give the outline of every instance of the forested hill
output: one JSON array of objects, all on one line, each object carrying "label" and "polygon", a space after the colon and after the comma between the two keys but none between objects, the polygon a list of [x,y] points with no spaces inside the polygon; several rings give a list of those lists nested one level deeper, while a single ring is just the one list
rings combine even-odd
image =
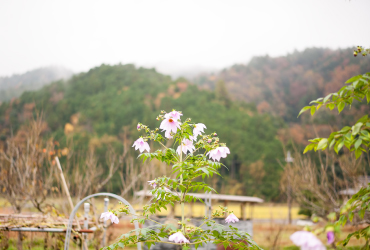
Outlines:
[{"label": "forested hill", "polygon": [[353,48],[334,50],[316,48],[312,48],[299,52],[295,52],[286,56],[272,58],[268,56],[260,57],[255,57],[247,64],[238,64],[225,69],[218,73],[214,74],[205,74],[200,76],[195,79],[196,83],[206,89],[214,89],[219,81],[223,80],[226,88],[234,99],[255,103],[259,112],[262,113],[267,112],[283,118],[288,122],[298,122],[297,115],[302,107],[306,106],[310,101],[339,90],[343,85],[346,80],[355,75],[364,73],[370,71],[370,57],[353,57]]},{"label": "forested hill", "polygon": [[270,114],[259,114],[253,104],[231,102],[225,89],[220,88],[216,91],[199,90],[198,86],[189,83],[184,79],[173,80],[168,76],[160,74],[153,69],[136,68],[132,65],[121,65],[111,66],[103,65],[87,72],[76,75],[66,82],[61,81],[52,83],[35,92],[25,92],[20,98],[8,103],[3,103],[0,107],[0,128],[3,145],[6,138],[11,134],[10,129],[15,133],[22,131],[22,124],[28,121],[36,111],[43,111],[47,124],[46,129],[48,136],[53,136],[62,145],[66,143],[66,133],[79,146],[74,150],[86,150],[91,140],[122,141],[128,133],[128,140],[132,142],[140,136],[140,132],[136,132],[136,125],[139,121],[152,127],[159,127],[159,122],[154,120],[161,109],[168,110],[174,109],[183,111],[184,117],[191,117],[193,122],[201,122],[207,125],[206,131],[210,133],[216,131],[232,152],[224,163],[229,167],[230,172],[225,171],[226,177],[218,182],[221,192],[255,195],[269,199],[278,197],[279,191],[280,168],[276,160],[284,158],[280,142],[276,139],[277,131],[282,125],[280,119],[274,119]]},{"label": "forested hill", "polygon": [[62,67],[46,67],[44,68],[40,68],[33,70],[27,72],[23,74],[16,74],[9,77],[0,77],[0,101],[7,101],[14,97],[19,97],[24,91],[31,90],[35,90],[39,89],[43,86],[57,80],[63,79],[67,79],[73,75],[71,71]]}]

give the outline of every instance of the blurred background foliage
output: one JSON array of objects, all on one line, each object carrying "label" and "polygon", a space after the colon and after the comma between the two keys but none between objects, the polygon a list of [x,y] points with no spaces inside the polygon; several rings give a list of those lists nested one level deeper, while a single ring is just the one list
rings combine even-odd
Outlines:
[{"label": "blurred background foliage", "polygon": [[[247,64],[234,65],[216,73],[204,73],[192,79],[179,78],[173,79],[154,70],[128,65],[102,65],[86,72],[73,75],[69,80],[54,81],[35,91],[26,91],[21,96],[2,103],[0,107],[0,147],[5,148],[5,139],[22,132],[22,127],[37,113],[42,112],[47,125],[42,133],[45,138],[51,137],[57,142],[60,149],[70,146],[73,152],[86,152],[93,148],[102,167],[108,169],[104,161],[108,148],[112,147],[118,152],[122,152],[124,144],[130,145],[142,134],[136,130],[136,124],[140,122],[153,128],[159,126],[159,122],[154,119],[161,110],[181,110],[185,117],[191,117],[192,121],[206,124],[208,133],[217,132],[222,141],[226,142],[232,153],[224,162],[228,169],[223,169],[224,178],[213,179],[220,193],[258,196],[267,200],[278,201],[283,197],[279,188],[283,168],[278,164],[285,159],[284,149],[303,148],[307,143],[308,138],[330,134],[332,128],[337,128],[369,111],[369,105],[354,105],[350,112],[343,111],[344,116],[336,116],[334,111],[322,110],[313,118],[305,114],[297,118],[300,109],[310,101],[340,88],[347,79],[354,75],[370,71],[369,57],[359,61],[351,57],[353,50],[334,50],[313,48],[281,57],[255,57]],[[112,178],[112,184],[105,187],[108,191],[119,192],[119,175]],[[137,160],[136,164],[142,164]]]}]

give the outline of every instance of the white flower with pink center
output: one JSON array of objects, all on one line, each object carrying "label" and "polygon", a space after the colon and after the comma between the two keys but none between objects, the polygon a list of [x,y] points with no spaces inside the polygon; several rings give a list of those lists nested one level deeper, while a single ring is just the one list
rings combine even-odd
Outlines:
[{"label": "white flower with pink center", "polygon": [[162,131],[165,131],[165,137],[171,139],[172,137],[170,133],[172,132],[175,133],[178,131],[176,130],[180,128],[180,122],[178,122],[178,120],[170,116],[165,116],[166,118],[162,121],[160,125],[160,129],[162,129]]},{"label": "white flower with pink center", "polygon": [[169,237],[169,241],[172,241],[176,243],[190,243],[190,241],[181,233],[183,232],[177,232],[173,234]]},{"label": "white flower with pink center", "polygon": [[179,156],[181,152],[181,148],[184,154],[188,154],[187,153],[188,150],[190,154],[191,153],[195,150],[195,146],[193,144],[192,140],[186,139],[187,138],[183,139],[181,145],[179,145],[176,151],[178,155],[179,153]]},{"label": "white flower with pink center", "polygon": [[200,123],[196,124],[194,124],[193,133],[193,139],[196,140],[198,135],[201,135],[201,133],[204,133],[204,129],[206,129],[206,126],[204,124]]},{"label": "white flower with pink center", "polygon": [[172,111],[170,112],[166,114],[165,113],[165,118],[170,118],[170,117],[177,121],[181,119],[180,116],[184,115],[177,111]]},{"label": "white flower with pink center", "polygon": [[144,139],[140,137],[140,138],[135,141],[132,147],[135,147],[135,150],[139,149],[140,153],[141,153],[145,150],[147,150],[147,152],[150,152],[150,147],[148,143],[144,141]]},{"label": "white flower with pink center", "polygon": [[234,223],[239,221],[239,220],[232,212],[225,220],[225,222],[229,224],[230,223]]},{"label": "white flower with pink center", "polygon": [[105,212],[101,214],[101,218],[105,220],[104,221],[108,220],[110,219],[112,223],[116,223],[117,224],[119,223],[119,219],[116,215],[111,212]]},{"label": "white flower with pink center", "polygon": [[323,244],[313,233],[306,231],[297,231],[290,236],[291,241],[296,245],[300,247],[301,250],[326,250],[326,248]]},{"label": "white flower with pink center", "polygon": [[219,147],[217,148],[212,150],[207,153],[207,157],[209,154],[209,158],[215,160],[220,161],[221,158],[226,158],[228,153],[229,155],[230,153],[230,151],[228,147]]}]

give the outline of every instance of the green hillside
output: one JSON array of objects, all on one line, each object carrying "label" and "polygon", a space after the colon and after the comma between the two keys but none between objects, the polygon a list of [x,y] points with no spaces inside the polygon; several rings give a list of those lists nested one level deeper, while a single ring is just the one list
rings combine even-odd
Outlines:
[{"label": "green hillside", "polygon": [[[257,195],[269,199],[277,198],[279,194],[280,169],[276,159],[284,159],[281,144],[276,138],[278,129],[283,126],[282,122],[268,114],[258,114],[254,104],[239,103],[230,101],[225,88],[219,88],[215,91],[199,90],[198,86],[191,84],[184,79],[173,80],[168,76],[160,74],[153,69],[136,68],[132,65],[119,65],[113,66],[103,65],[87,72],[76,75],[66,82],[55,82],[35,92],[25,92],[20,98],[9,103],[3,103],[0,107],[0,127],[2,141],[13,132],[21,131],[22,124],[26,122],[38,111],[43,111],[47,125],[46,136],[53,136],[62,145],[66,143],[68,125],[74,129],[69,132],[69,137],[74,136],[76,150],[82,150],[87,147],[92,138],[101,138],[105,136],[110,136],[118,141],[123,139],[122,133],[128,133],[128,140],[134,141],[140,134],[135,128],[139,121],[152,127],[159,126],[159,122],[155,122],[155,117],[162,109],[167,110],[175,109],[183,111],[185,117],[190,117],[196,122],[201,122],[207,125],[207,132],[217,132],[222,140],[226,142],[232,153],[224,163],[228,166],[230,171],[224,170],[225,178],[218,180],[218,185],[222,188],[222,192],[240,194]],[[252,166],[252,172],[248,166]]]}]

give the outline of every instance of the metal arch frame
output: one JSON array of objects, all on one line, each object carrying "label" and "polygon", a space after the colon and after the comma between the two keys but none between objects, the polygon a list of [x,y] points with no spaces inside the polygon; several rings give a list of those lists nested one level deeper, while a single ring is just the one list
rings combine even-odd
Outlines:
[{"label": "metal arch frame", "polygon": [[[118,199],[120,201],[126,205],[128,205],[130,212],[133,214],[136,212],[129,202],[120,196],[110,193],[95,193],[97,194],[90,195],[82,199],[73,209],[70,215],[67,229],[66,234],[64,246],[64,250],[69,250],[69,246],[70,238],[72,227],[73,220],[79,207],[87,200],[94,197],[101,196],[107,196]],[[135,229],[139,229],[138,221],[134,221]],[[141,250],[141,245],[140,241],[137,245],[138,249],[139,250]],[[137,237],[139,234],[137,231],[136,233]],[[135,214],[132,218],[136,218]]]}]

